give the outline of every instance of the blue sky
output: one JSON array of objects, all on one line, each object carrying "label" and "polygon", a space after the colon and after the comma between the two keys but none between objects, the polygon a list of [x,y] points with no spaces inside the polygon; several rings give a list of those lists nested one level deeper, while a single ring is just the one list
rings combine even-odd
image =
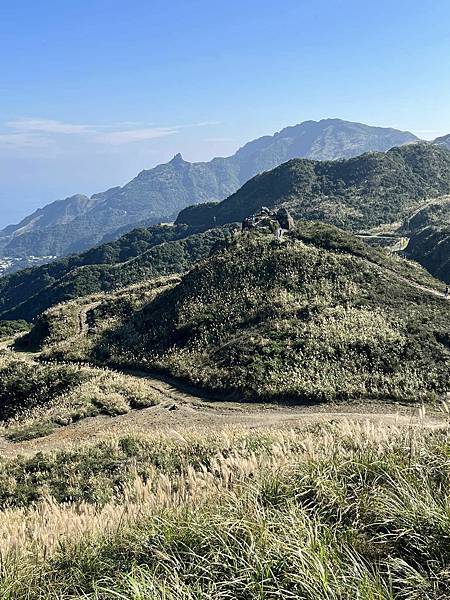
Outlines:
[{"label": "blue sky", "polygon": [[231,154],[246,141],[305,120],[334,117],[409,130],[427,139],[450,132],[450,4],[449,0],[370,1],[338,0],[231,1],[89,0],[21,0],[1,3],[0,17],[0,227],[19,219],[40,205],[78,192],[89,194],[126,182],[141,170],[167,160],[180,151],[187,160],[208,160],[214,156]]}]

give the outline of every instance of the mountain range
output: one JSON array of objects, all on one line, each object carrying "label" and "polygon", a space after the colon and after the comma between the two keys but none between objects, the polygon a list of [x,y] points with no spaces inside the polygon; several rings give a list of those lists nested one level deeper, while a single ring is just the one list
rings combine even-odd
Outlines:
[{"label": "mountain range", "polygon": [[413,134],[389,128],[376,127],[334,119],[326,119],[318,122],[308,121],[286,128],[271,136],[264,136],[246,144],[231,157],[215,158],[208,162],[186,162],[179,153],[169,162],[141,172],[137,177],[122,187],[116,187],[89,197],[79,194],[52,203],[36,211],[16,225],[11,225],[0,231],[0,257],[58,257],[85,250],[102,242],[113,239],[139,225],[149,225],[175,219],[179,211],[187,206],[212,201],[220,201],[232,194],[256,174],[269,170],[293,158],[309,158],[315,160],[346,159],[370,151],[382,151],[419,140]]},{"label": "mountain range", "polygon": [[[384,226],[393,240],[405,237],[412,239],[427,227],[435,227],[437,248],[431,265],[424,263],[431,250],[427,248],[427,255],[421,254],[419,245],[413,257],[442,279],[449,281],[448,262],[439,253],[439,231],[444,235],[445,223],[450,224],[448,196],[450,192],[450,152],[436,145],[418,143],[393,149],[385,153],[371,153],[341,161],[312,161],[308,159],[295,159],[252,179],[235,194],[219,203],[196,206],[182,211],[174,225],[156,225],[132,230],[119,238],[83,253],[63,258],[42,266],[14,273],[0,279],[0,319],[33,319],[42,311],[56,303],[103,291],[108,291],[144,281],[156,276],[184,272],[200,259],[205,258],[231,236],[236,228],[235,223],[264,204],[271,208],[282,205],[287,206],[298,218],[327,221],[332,224],[368,230],[377,226],[376,233]],[[408,244],[407,253],[414,252]]]}]

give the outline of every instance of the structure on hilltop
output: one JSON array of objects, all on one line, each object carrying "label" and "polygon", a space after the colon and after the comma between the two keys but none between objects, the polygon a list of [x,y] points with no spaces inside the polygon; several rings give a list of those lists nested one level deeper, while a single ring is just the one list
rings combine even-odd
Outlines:
[{"label": "structure on hilltop", "polygon": [[284,230],[288,231],[294,228],[295,222],[288,210],[285,208],[281,208],[272,211],[268,208],[263,206],[257,213],[247,216],[242,223],[242,231],[255,229],[256,228],[268,228],[274,231]]}]

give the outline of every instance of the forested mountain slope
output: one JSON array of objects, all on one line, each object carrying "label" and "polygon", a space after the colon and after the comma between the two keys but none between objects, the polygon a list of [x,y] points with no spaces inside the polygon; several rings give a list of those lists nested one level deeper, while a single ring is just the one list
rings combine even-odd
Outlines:
[{"label": "forested mountain slope", "polygon": [[198,260],[206,257],[229,237],[231,230],[228,226],[190,235],[187,228],[157,227],[133,231],[117,241],[79,256],[75,256],[28,271],[22,271],[0,280],[0,316],[5,319],[33,319],[42,311],[54,304],[101,291],[107,291],[146,280],[152,277],[186,271]]},{"label": "forested mountain slope", "polygon": [[448,134],[443,136],[439,137],[434,140],[433,144],[437,145],[450,149],[450,134]]},{"label": "forested mountain slope", "polygon": [[282,205],[288,207],[296,217],[328,222],[347,229],[360,230],[401,220],[426,199],[450,193],[450,152],[440,147],[422,143],[416,143],[393,149],[385,153],[367,153],[349,160],[327,161],[313,161],[305,159],[292,160],[270,171],[254,177],[233,195],[220,203],[194,206],[181,211],[176,223],[202,226],[239,221],[263,206],[273,207]]},{"label": "forested mountain slope", "polygon": [[112,239],[118,229],[123,233],[144,220],[148,225],[174,219],[179,211],[189,205],[210,201],[219,201],[229,196],[256,174],[273,168],[294,157],[309,157],[320,160],[325,159],[347,158],[371,150],[384,151],[392,147],[418,140],[413,134],[392,129],[375,127],[333,119],[328,119],[317,122],[310,121],[291,127],[286,128],[272,136],[264,136],[245,145],[232,156],[225,158],[215,158],[208,162],[189,163],[178,154],[169,162],[144,171],[123,187],[112,188],[91,198],[78,195],[46,206],[25,219],[16,226],[10,226],[0,232],[0,256],[24,257],[29,256],[61,256],[85,250],[101,242],[107,236]]}]

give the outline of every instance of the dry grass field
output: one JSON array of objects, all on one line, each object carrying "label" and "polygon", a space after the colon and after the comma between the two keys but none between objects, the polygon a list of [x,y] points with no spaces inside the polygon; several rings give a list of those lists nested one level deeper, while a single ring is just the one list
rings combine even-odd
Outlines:
[{"label": "dry grass field", "polygon": [[397,417],[396,422],[359,417],[323,418],[259,426],[230,424],[178,425],[136,433],[109,434],[105,431],[102,440],[84,440],[83,444],[1,459],[0,466],[0,515],[1,597],[6,599],[83,598],[163,599],[272,598],[342,599],[354,596],[363,599],[418,598],[445,598],[450,591],[448,571],[450,441],[446,417],[428,419],[423,409],[413,418]]}]

